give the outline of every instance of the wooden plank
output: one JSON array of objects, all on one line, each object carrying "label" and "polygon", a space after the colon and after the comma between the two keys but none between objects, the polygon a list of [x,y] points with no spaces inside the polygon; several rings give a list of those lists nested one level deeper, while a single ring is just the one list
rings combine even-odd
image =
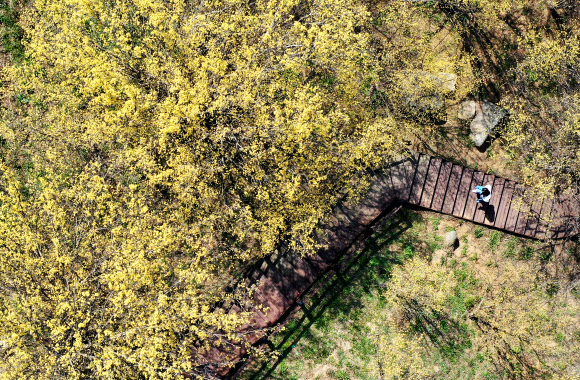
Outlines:
[{"label": "wooden plank", "polygon": [[308,256],[304,257],[304,261],[305,259],[317,272],[319,277],[328,267],[330,265],[320,256],[316,253],[315,253]]},{"label": "wooden plank", "polygon": [[[211,371],[215,371],[221,378],[226,377],[231,368],[228,368],[217,363],[235,363],[241,360],[247,352],[247,349],[241,345],[239,343],[227,338],[223,338],[221,344],[210,347],[209,350],[200,350],[194,346],[191,351],[195,352],[196,358],[201,356],[204,360],[197,363],[197,365],[205,367]],[[253,331],[249,337],[246,333],[245,335],[250,338],[249,341],[253,344],[260,338],[256,339],[257,335]]]},{"label": "wooden plank", "polygon": [[334,209],[331,217],[325,227],[324,239],[320,242],[326,246],[326,250],[322,253],[327,262],[330,262],[331,256],[334,254],[338,256],[347,247],[357,234],[364,230],[365,226],[361,225],[356,214],[354,216],[352,209],[343,202],[340,202]]},{"label": "wooden plank", "polygon": [[320,249],[317,253],[324,261],[325,262],[330,265],[331,264],[337,259],[338,255],[337,251],[331,248],[322,248],[324,249]]},{"label": "wooden plank", "polygon": [[494,224],[493,225],[498,228],[503,229],[506,223],[507,218],[510,204],[513,192],[514,192],[515,182],[507,180],[505,180],[503,192],[501,197]]},{"label": "wooden plank", "polygon": [[462,217],[465,209],[470,190],[471,181],[472,181],[474,170],[469,168],[464,168],[455,204],[453,211],[453,215],[457,217]]},{"label": "wooden plank", "polygon": [[548,237],[547,233],[551,224],[551,219],[552,211],[554,204],[554,199],[544,198],[537,229],[536,233],[535,238],[542,240]]},{"label": "wooden plank", "polygon": [[[267,322],[264,320],[263,315],[259,310],[255,310],[250,319],[249,323],[241,326],[237,331],[244,331],[250,328],[262,328],[267,326]],[[248,311],[246,308],[245,310],[234,304],[227,314],[231,315],[240,313],[244,311]],[[252,334],[248,339],[253,343],[261,338],[262,333],[258,331],[257,334]]]},{"label": "wooden plank", "polygon": [[340,233],[339,232],[340,222],[334,212],[322,223],[320,231],[314,231],[315,239],[324,247],[317,252],[328,264],[333,263],[338,257],[343,248],[339,237]]},{"label": "wooden plank", "polygon": [[451,173],[451,169],[453,164],[450,162],[443,162],[441,167],[440,172],[435,189],[431,207],[432,211],[441,211],[444,202],[446,191]]},{"label": "wooden plank", "polygon": [[552,226],[552,227],[550,231],[550,238],[553,239],[559,239],[564,236],[565,232],[566,231],[563,231],[561,224],[557,226]]},{"label": "wooden plank", "polygon": [[274,325],[278,320],[291,305],[292,301],[286,298],[275,285],[271,281],[269,277],[264,275],[257,267],[251,280],[255,281],[257,286],[253,294],[255,301],[261,305],[268,308],[270,310],[265,311],[265,319],[269,326]]},{"label": "wooden plank", "polygon": [[569,198],[568,199],[572,208],[571,210],[571,214],[570,214],[572,218],[580,218],[580,193],[576,193],[576,194],[569,196]]},{"label": "wooden plank", "polygon": [[437,158],[431,158],[430,166],[429,166],[427,178],[425,184],[424,190],[421,199],[420,206],[427,208],[430,208],[433,198],[435,192],[435,188],[439,174],[442,162],[442,160]]},{"label": "wooden plank", "polygon": [[527,220],[529,216],[529,207],[528,205],[524,205],[522,209],[523,210],[519,212],[518,217],[514,231],[516,233],[522,235],[524,234],[527,222]]},{"label": "wooden plank", "polygon": [[516,184],[513,192],[507,217],[506,222],[504,229],[509,230],[507,231],[515,232],[519,210],[515,205],[522,196],[524,188],[521,184]]},{"label": "wooden plank", "polygon": [[480,185],[483,183],[484,173],[479,171],[477,171],[473,174],[471,183],[463,216],[463,218],[469,220],[473,220],[477,206],[479,205],[477,203],[478,195],[470,191],[476,188],[475,187]]},{"label": "wooden plank", "polygon": [[373,222],[396,198],[390,188],[386,183],[391,181],[383,181],[379,178],[375,177],[372,181],[370,186],[365,196],[355,203],[349,202],[345,205],[341,211],[351,219],[363,226],[367,226]]},{"label": "wooden plank", "polygon": [[378,172],[374,171],[372,176],[376,178],[372,182],[371,188],[375,188],[379,189],[383,193],[383,197],[388,198],[394,198],[394,190],[392,184],[390,173],[390,169],[382,170]]},{"label": "wooden plank", "polygon": [[578,217],[579,210],[578,209],[578,195],[573,196],[569,194],[563,198],[562,203],[564,210],[563,219],[563,223],[565,231],[563,238],[569,237],[577,233],[575,230],[576,226],[576,220]]},{"label": "wooden plank", "polygon": [[557,212],[557,200],[554,200],[552,220],[552,222],[550,225],[549,229],[546,233],[546,238],[552,239],[556,239],[557,238],[560,225],[560,220],[555,216]]},{"label": "wooden plank", "polygon": [[404,186],[400,191],[400,195],[399,199],[405,202],[408,202],[415,173],[416,166],[418,162],[418,158],[415,154],[414,156],[410,158],[406,161],[402,163],[401,168],[402,166],[403,186]]},{"label": "wooden plank", "polygon": [[492,189],[492,196],[488,207],[486,211],[486,217],[484,221],[484,224],[493,226],[497,217],[498,212],[504,188],[505,183],[505,179],[496,177],[493,184]]},{"label": "wooden plank", "polygon": [[[250,320],[251,325],[257,328],[263,328],[268,326],[268,319],[265,313],[255,307],[255,302],[247,297],[241,297],[241,299],[232,306],[227,314],[232,314],[240,312],[241,310],[246,311],[252,311],[252,316]],[[248,278],[244,279],[245,286],[248,287],[254,283]]]},{"label": "wooden plank", "polygon": [[[363,203],[372,204],[377,215],[386,209],[396,198],[396,193],[393,191],[390,176],[383,173],[375,173],[368,191],[365,197],[362,199]],[[367,213],[366,217],[368,218],[371,213]]]},{"label": "wooden plank", "polygon": [[542,207],[543,200],[540,198],[535,198],[532,205],[530,214],[528,218],[524,234],[525,235],[533,238],[535,236],[538,225],[539,220]]},{"label": "wooden plank", "polygon": [[315,268],[309,263],[302,258],[298,256],[295,252],[286,252],[285,257],[294,267],[300,273],[304,276],[305,280],[308,281],[309,285],[314,282],[318,278],[318,274]]},{"label": "wooden plank", "polygon": [[301,294],[310,286],[310,282],[307,278],[306,273],[302,270],[298,270],[288,261],[286,257],[282,256],[277,250],[273,255],[271,255],[270,259],[276,268],[291,285]]},{"label": "wooden plank", "polygon": [[527,199],[526,198],[526,194],[528,190],[528,188],[524,189],[524,194],[522,197],[522,201],[523,199],[524,203],[519,213],[514,232],[522,235],[524,234],[527,223],[528,218],[529,216],[530,206]]},{"label": "wooden plank", "polygon": [[569,224],[569,220],[571,217],[571,208],[569,204],[566,200],[559,200],[556,204],[555,212],[554,218],[556,222],[556,230],[554,236],[555,239],[561,239],[566,237],[568,233],[570,228]]},{"label": "wooden plank", "polygon": [[414,156],[407,159],[398,164],[391,167],[391,183],[393,191],[396,193],[397,198],[401,200],[406,202],[409,197],[410,189],[414,176],[414,170],[416,162],[416,158]]},{"label": "wooden plank", "polygon": [[282,274],[267,257],[263,261],[259,268],[265,276],[267,276],[274,285],[279,289],[281,293],[285,295],[287,299],[293,300],[299,296],[300,294]]},{"label": "wooden plank", "polygon": [[430,156],[426,155],[421,155],[418,162],[415,175],[413,182],[409,199],[409,203],[417,206],[420,202],[430,161]]},{"label": "wooden plank", "polygon": [[575,201],[571,197],[566,200],[568,211],[566,222],[567,228],[566,233],[564,237],[567,238],[576,234],[577,234],[577,224],[576,222],[578,218],[578,207],[577,200]]},{"label": "wooden plank", "polygon": [[462,171],[463,173],[463,167],[459,165],[453,165],[449,181],[445,195],[445,199],[441,211],[446,214],[451,214],[455,205],[456,197],[459,187]]},{"label": "wooden plank", "polygon": [[310,257],[303,257],[299,254],[291,250],[287,250],[284,254],[285,259],[292,264],[295,268],[299,268],[303,269],[305,273],[307,273],[309,278],[317,279],[319,275],[323,273],[324,271],[329,265],[323,258],[316,253],[313,253]]},{"label": "wooden plank", "polygon": [[562,208],[562,210],[560,216],[561,217],[565,219],[568,219],[574,217],[573,208],[571,203],[571,199],[570,197],[566,197],[561,200],[560,204]]},{"label": "wooden plank", "polygon": [[550,232],[550,238],[554,239],[558,239],[564,236],[565,232],[563,231],[562,224],[562,220],[561,215],[563,210],[562,209],[561,201],[559,199],[555,199],[553,208],[552,213],[552,217],[553,221]]},{"label": "wooden plank", "polygon": [[404,187],[406,187],[405,172],[403,167],[403,163],[398,163],[400,164],[393,165],[390,169],[391,187],[395,194],[400,200],[400,194]]},{"label": "wooden plank", "polygon": [[[485,207],[480,203],[476,209],[475,214],[473,220],[477,223],[483,223],[485,219],[487,211],[487,208]],[[483,186],[490,185],[492,185],[492,197],[494,192],[493,185],[496,176],[487,174],[484,177],[483,182]]]}]

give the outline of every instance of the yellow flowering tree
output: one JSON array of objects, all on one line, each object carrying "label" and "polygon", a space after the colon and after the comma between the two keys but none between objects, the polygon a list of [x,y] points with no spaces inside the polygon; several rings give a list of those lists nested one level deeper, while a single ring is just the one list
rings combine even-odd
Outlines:
[{"label": "yellow flowering tree", "polygon": [[0,378],[174,378],[181,373],[210,378],[212,369],[232,365],[229,361],[208,363],[202,352],[220,344],[244,344],[241,329],[249,315],[221,313],[235,300],[223,291],[248,263],[270,252],[281,239],[288,239],[296,250],[309,253],[315,246],[313,231],[345,188],[354,194],[365,185],[365,170],[381,166],[399,151],[399,125],[372,102],[370,93],[379,75],[366,27],[370,15],[363,5],[352,1],[209,1],[197,3],[184,0],[39,0],[26,9],[21,20],[27,34],[26,61],[3,71],[13,87],[3,95],[14,101],[14,107],[2,108],[0,150]]},{"label": "yellow flowering tree", "polygon": [[108,166],[115,162],[132,171],[135,178],[147,178],[149,184],[180,207],[189,207],[190,219],[200,221],[212,214],[211,227],[215,233],[204,234],[208,246],[221,244],[218,238],[226,225],[230,250],[218,252],[247,258],[247,249],[235,250],[230,242],[255,247],[254,251],[269,252],[282,235],[292,237],[295,248],[312,246],[307,237],[322,214],[328,210],[337,191],[363,169],[386,162],[396,143],[396,124],[369,109],[368,89],[376,78],[375,63],[369,53],[368,36],[360,31],[368,16],[363,6],[354,3],[316,2],[308,6],[293,2],[205,3],[199,8],[185,1],[58,2],[38,1],[28,19],[31,41],[27,49],[35,63],[18,69],[18,92],[31,98],[25,101],[49,108],[35,122],[42,119],[49,137],[86,151],[85,161],[106,155]]},{"label": "yellow flowering tree", "polygon": [[244,346],[238,327],[247,320],[248,314],[228,315],[212,313],[211,306],[227,298],[222,289],[212,281],[209,271],[195,268],[197,259],[185,246],[183,226],[166,221],[161,213],[148,211],[137,191],[125,193],[105,182],[100,165],[90,165],[80,175],[60,180],[61,174],[47,172],[33,176],[28,172],[30,183],[23,183],[21,174],[2,164],[2,182],[0,200],[0,278],[2,290],[0,301],[1,378],[141,378],[172,378],[181,373],[202,374],[204,362],[201,357],[192,357],[191,351],[194,344],[202,350],[218,345],[227,338]]},{"label": "yellow flowering tree", "polygon": [[519,40],[529,52],[513,72],[516,79],[514,83],[515,91],[506,96],[505,103],[510,107],[513,114],[505,134],[505,140],[514,160],[521,163],[522,178],[528,183],[535,185],[549,192],[568,190],[577,192],[579,188],[578,175],[580,171],[580,103],[579,90],[580,72],[578,68],[580,61],[580,38],[578,25],[569,24],[567,30],[548,36],[543,36],[538,33],[530,33]]}]

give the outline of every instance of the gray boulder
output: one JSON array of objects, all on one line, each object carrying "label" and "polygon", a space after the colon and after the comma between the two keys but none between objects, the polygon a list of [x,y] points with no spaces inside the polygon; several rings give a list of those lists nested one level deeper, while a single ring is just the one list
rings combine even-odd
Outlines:
[{"label": "gray boulder", "polygon": [[461,103],[460,102],[458,113],[458,118],[462,120],[468,120],[472,119],[475,115],[476,111],[476,102],[472,100],[466,100]]},{"label": "gray boulder", "polygon": [[424,90],[430,88],[439,93],[449,94],[455,92],[457,77],[455,74],[442,72],[436,73],[432,73],[420,70],[414,71],[404,71],[405,75],[410,81]]},{"label": "gray boulder", "polygon": [[456,231],[449,231],[445,236],[444,240],[445,246],[454,248],[456,245],[458,240],[457,233]]},{"label": "gray boulder", "polygon": [[428,95],[421,94],[418,96],[406,96],[404,100],[407,105],[413,114],[428,114],[439,111],[443,108],[445,104],[444,100],[442,96],[438,94]]},{"label": "gray boulder", "polygon": [[492,103],[485,101],[476,104],[475,116],[470,125],[470,129],[471,131],[470,136],[476,147],[481,147],[485,142],[489,135],[507,115],[507,111],[499,107]]}]

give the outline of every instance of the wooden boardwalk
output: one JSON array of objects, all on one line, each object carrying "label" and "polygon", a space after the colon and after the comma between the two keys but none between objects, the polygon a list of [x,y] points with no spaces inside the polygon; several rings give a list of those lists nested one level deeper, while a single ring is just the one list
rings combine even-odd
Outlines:
[{"label": "wooden boardwalk", "polygon": [[[376,221],[389,217],[389,213],[395,212],[403,205],[410,205],[450,215],[501,230],[535,239],[560,239],[577,234],[575,224],[579,216],[578,200],[570,197],[557,200],[549,199],[535,199],[530,196],[531,190],[512,181],[426,155],[417,153],[411,157],[392,164],[386,172],[376,173],[374,181],[366,197],[355,205],[340,203],[321,229],[325,233],[317,238],[325,248],[308,257],[301,257],[283,246],[271,255],[259,261],[247,275],[247,285],[256,285],[253,302],[267,307],[267,312],[255,311],[251,325],[244,327],[251,344],[259,344],[259,340],[264,336],[263,329],[274,326],[282,320],[296,307],[301,296],[326,272],[330,271],[347,250],[356,250],[373,231]],[[216,368],[219,362],[238,361],[246,354],[246,350],[234,344],[223,348],[214,347],[210,353],[206,354],[208,368]],[[492,197],[486,209],[476,203],[477,195],[471,191],[476,185],[492,185]],[[243,301],[234,301],[215,312],[238,313],[243,307]]]},{"label": "wooden boardwalk", "polygon": [[[557,200],[545,198],[534,198],[532,190],[507,179],[485,173],[423,154],[416,154],[414,157],[393,167],[391,176],[393,188],[400,189],[397,193],[397,198],[408,204],[443,213],[505,231],[535,239],[561,239],[576,234],[574,224],[579,212],[578,198],[568,197]],[[484,208],[481,204],[476,203],[477,195],[471,191],[476,185],[492,185],[492,197],[488,206]]]}]

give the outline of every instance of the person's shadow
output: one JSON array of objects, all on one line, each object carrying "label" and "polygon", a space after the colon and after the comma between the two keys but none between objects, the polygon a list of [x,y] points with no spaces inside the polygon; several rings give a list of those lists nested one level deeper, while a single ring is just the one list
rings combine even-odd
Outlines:
[{"label": "person's shadow", "polygon": [[489,222],[493,223],[495,220],[496,215],[495,213],[495,209],[494,205],[489,204],[484,208],[485,210],[485,217]]}]

